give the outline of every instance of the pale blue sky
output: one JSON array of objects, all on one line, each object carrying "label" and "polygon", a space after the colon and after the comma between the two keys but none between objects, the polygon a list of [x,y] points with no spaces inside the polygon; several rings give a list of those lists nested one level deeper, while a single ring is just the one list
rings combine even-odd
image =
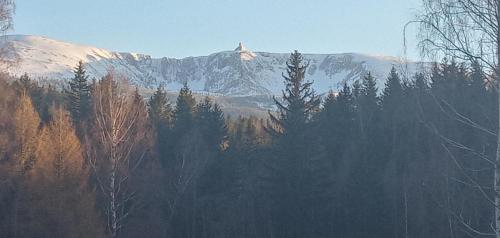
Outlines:
[{"label": "pale blue sky", "polygon": [[[296,49],[305,53],[334,53],[353,52],[399,56],[403,53],[403,25],[411,19],[420,5],[420,0],[182,0],[86,0],[82,1],[64,0],[18,0],[13,33],[22,34],[40,35],[71,42],[95,46],[117,51],[134,52],[149,54],[157,57],[162,56],[176,57],[197,56],[235,48],[241,40],[247,47],[255,51],[282,52],[289,52]],[[417,57],[413,41],[410,37],[410,58]],[[413,38],[414,32],[410,32]]]}]

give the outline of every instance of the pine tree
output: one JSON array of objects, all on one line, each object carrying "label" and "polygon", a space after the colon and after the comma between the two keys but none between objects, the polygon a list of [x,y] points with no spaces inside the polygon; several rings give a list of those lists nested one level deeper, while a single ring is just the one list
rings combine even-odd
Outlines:
[{"label": "pine tree", "polygon": [[299,52],[295,51],[287,62],[287,75],[283,75],[286,88],[283,92],[282,101],[273,98],[278,108],[277,115],[270,113],[271,123],[267,129],[273,136],[273,158],[271,168],[271,178],[274,189],[272,201],[277,202],[272,205],[276,222],[274,231],[277,237],[309,237],[315,225],[314,218],[303,212],[319,204],[313,202],[316,197],[315,189],[318,184],[316,179],[320,172],[311,170],[316,166],[312,161],[316,158],[314,142],[311,136],[311,127],[313,116],[319,109],[320,100],[311,88],[312,82],[305,81],[305,75],[308,65],[303,62],[303,57]]},{"label": "pine tree", "polygon": [[354,85],[353,92],[355,96],[355,125],[352,135],[353,140],[351,146],[354,148],[350,155],[350,167],[351,169],[348,180],[351,187],[348,192],[352,199],[348,200],[348,206],[353,208],[356,212],[353,217],[357,218],[364,229],[353,232],[356,236],[365,237],[377,231],[377,225],[381,231],[377,234],[384,234],[384,230],[388,224],[382,212],[386,209],[383,196],[382,186],[383,168],[385,163],[383,153],[380,126],[380,112],[378,92],[375,79],[370,72],[362,80],[360,84]]},{"label": "pine tree", "polygon": [[174,113],[174,136],[178,138],[182,136],[186,133],[193,127],[194,123],[194,114],[196,103],[196,101],[192,94],[192,93],[187,84],[185,84],[181,89],[177,98]]},{"label": "pine tree", "polygon": [[382,102],[382,110],[386,110],[387,114],[395,113],[394,112],[395,108],[398,104],[398,99],[399,101],[402,97],[403,91],[403,87],[401,83],[401,80],[395,68],[393,67],[390,72],[385,85],[382,96],[381,100]]},{"label": "pine tree", "polygon": [[384,139],[389,140],[385,142],[394,147],[396,142],[400,136],[397,129],[402,127],[401,123],[405,123],[404,118],[407,116],[403,114],[405,105],[405,99],[403,89],[400,78],[395,68],[393,67],[390,72],[385,84],[385,87],[382,94],[381,98],[382,120],[384,125],[383,129],[386,135]]},{"label": "pine tree", "polygon": [[[49,99],[47,90],[42,86],[39,85],[37,81],[33,80],[25,72],[14,84],[16,89],[20,95],[24,93],[25,94],[30,97],[33,106],[38,113],[40,118],[42,122],[47,122],[50,116],[49,109],[50,105],[53,103],[48,100]],[[50,85],[49,86],[49,90],[53,92]]]},{"label": "pine tree", "polygon": [[[482,107],[482,105],[487,104],[489,92],[487,90],[487,80],[483,70],[481,66],[478,62],[474,62],[471,67],[471,71],[468,78],[470,79],[469,82],[469,86],[470,84],[472,94],[470,96],[470,100],[473,102],[477,102],[476,106]],[[486,108],[482,108],[483,110]]]},{"label": "pine tree", "polygon": [[379,111],[379,99],[377,93],[378,89],[377,88],[375,79],[370,72],[363,78],[360,90],[360,94],[357,98],[357,104],[359,116],[359,120],[361,132],[361,135],[365,140],[370,137],[373,133],[376,126],[376,122]]},{"label": "pine tree", "polygon": [[155,92],[151,97],[148,103],[148,113],[154,125],[159,128],[165,126],[169,126],[171,122],[172,118],[172,108],[167,96],[167,92],[164,90],[163,86],[159,86]]},{"label": "pine tree", "polygon": [[312,82],[305,81],[305,75],[308,65],[303,63],[303,56],[297,51],[295,51],[287,62],[287,75],[282,74],[286,85],[282,98],[283,102],[274,97],[274,101],[278,108],[278,113],[277,115],[270,113],[271,122],[275,125],[269,128],[272,133],[276,135],[282,135],[286,134],[292,136],[298,135],[305,130],[305,126],[311,119],[313,114],[319,110],[320,99],[311,88]]},{"label": "pine tree", "polygon": [[171,132],[172,126],[172,120],[173,114],[171,105],[168,100],[167,93],[162,86],[159,86],[155,92],[151,97],[148,103],[148,114],[153,126],[156,133],[156,144],[157,150],[159,154],[159,159],[163,166],[168,166],[164,163],[172,156],[172,143],[174,139]]},{"label": "pine tree", "polygon": [[74,69],[74,76],[69,83],[69,90],[66,92],[68,100],[68,107],[70,111],[74,122],[81,122],[85,120],[89,117],[90,113],[90,87],[88,81],[88,77],[85,70],[83,62],[79,61],[78,65]]},{"label": "pine tree", "polygon": [[37,83],[32,80],[31,79],[27,73],[25,73],[16,81],[15,86],[19,93],[23,93],[24,92],[28,93],[28,95],[31,95],[35,90],[38,86]]},{"label": "pine tree", "polygon": [[214,148],[221,149],[226,139],[227,135],[227,129],[224,117],[224,114],[218,105],[213,103],[207,96],[203,101],[196,106],[196,123],[204,137],[207,142],[207,144]]},{"label": "pine tree", "polygon": [[328,156],[333,164],[337,165],[343,154],[348,148],[348,144],[350,140],[353,124],[354,113],[353,96],[350,87],[346,84],[344,84],[343,88],[338,94],[330,93],[324,102],[320,117],[320,128],[318,132],[321,136]]}]

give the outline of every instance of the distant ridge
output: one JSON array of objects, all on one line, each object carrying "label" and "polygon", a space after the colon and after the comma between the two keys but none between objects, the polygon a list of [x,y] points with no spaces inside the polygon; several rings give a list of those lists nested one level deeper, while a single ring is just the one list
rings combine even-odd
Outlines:
[{"label": "distant ridge", "polygon": [[[243,43],[239,43],[234,51],[225,51],[211,54],[207,56],[191,57],[180,59],[166,57],[156,58],[143,54],[120,52],[115,52],[100,48],[64,42],[40,36],[24,35],[9,35],[2,38],[0,46],[5,49],[9,49],[9,58],[18,58],[18,64],[8,68],[9,73],[16,75],[27,73],[35,78],[42,77],[50,79],[65,80],[72,76],[72,69],[80,60],[85,63],[89,74],[93,77],[102,77],[110,69],[127,76],[132,83],[143,88],[153,88],[160,84],[165,84],[168,90],[178,90],[185,81],[195,91],[231,96],[274,95],[279,94],[283,87],[281,74],[285,69],[285,63],[290,54],[261,52],[254,52],[248,49]],[[314,89],[319,93],[337,90],[344,82],[352,82],[358,79],[370,71],[379,79],[380,88],[392,66],[400,67],[401,63],[398,58],[390,56],[374,56],[352,53],[342,54],[304,54],[304,58],[310,62],[307,74],[307,78],[314,81]],[[418,62],[409,62],[408,66],[409,72],[415,72],[418,66]]]}]

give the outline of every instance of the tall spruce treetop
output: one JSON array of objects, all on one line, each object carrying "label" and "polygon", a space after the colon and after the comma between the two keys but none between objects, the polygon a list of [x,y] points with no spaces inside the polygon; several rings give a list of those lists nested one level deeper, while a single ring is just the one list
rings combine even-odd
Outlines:
[{"label": "tall spruce treetop", "polygon": [[286,64],[287,66],[287,75],[283,74],[283,76],[286,88],[283,92],[282,101],[275,98],[273,98],[278,108],[278,114],[276,115],[270,113],[271,122],[275,125],[270,127],[272,134],[294,134],[294,131],[300,133],[306,123],[310,121],[312,114],[318,110],[320,103],[320,99],[311,87],[312,83],[305,80],[305,75],[308,65],[303,62],[304,60],[302,55],[296,50],[290,57]]},{"label": "tall spruce treetop", "polygon": [[82,121],[89,117],[90,109],[90,87],[88,81],[88,77],[85,70],[83,62],[79,61],[78,65],[74,68],[74,76],[69,83],[70,89],[66,92],[68,97],[69,108],[73,121],[76,122]]},{"label": "tall spruce treetop", "polygon": [[359,122],[362,137],[366,139],[371,137],[375,131],[377,116],[379,116],[379,98],[377,94],[378,89],[377,88],[375,79],[370,72],[363,79],[360,86],[356,85],[353,86],[353,94],[356,95],[356,109],[358,116],[358,124]]},{"label": "tall spruce treetop", "polygon": [[167,125],[171,123],[172,109],[171,104],[169,103],[166,91],[164,90],[163,86],[159,86],[155,92],[151,97],[148,103],[148,112],[150,117],[152,121],[156,126],[163,125]]},{"label": "tall spruce treetop", "polygon": [[477,62],[473,62],[471,69],[472,69],[469,78],[470,76],[470,84],[473,89],[474,92],[478,93],[478,95],[486,95],[486,91],[487,87],[486,86],[486,82],[487,82],[485,74],[481,65]]},{"label": "tall spruce treetop", "polygon": [[220,149],[227,137],[227,128],[224,116],[224,114],[218,104],[212,102],[207,96],[205,99],[196,106],[196,121],[197,125],[205,139],[207,143],[210,147]]},{"label": "tall spruce treetop", "polygon": [[327,155],[334,164],[338,164],[340,160],[340,154],[347,149],[352,132],[354,112],[353,97],[351,89],[347,84],[344,84],[343,89],[337,94],[332,93],[325,99],[321,113],[320,120],[320,127],[318,133],[322,138],[322,141],[325,146],[325,148]]},{"label": "tall spruce treetop", "polygon": [[386,82],[382,97],[382,100],[386,100],[394,95],[401,93],[403,89],[399,75],[394,67],[392,67]]},{"label": "tall spruce treetop", "polygon": [[422,92],[425,92],[427,89],[428,91],[429,86],[424,74],[420,73],[416,73],[414,77],[414,87],[418,90]]},{"label": "tall spruce treetop", "polygon": [[[302,55],[295,50],[287,62],[287,75],[283,74],[285,89],[281,100],[274,98],[278,110],[277,114],[270,113],[271,124],[266,129],[274,136],[272,156],[267,167],[269,171],[266,176],[270,176],[266,180],[272,188],[268,191],[273,201],[272,215],[278,218],[274,227],[275,237],[313,237],[311,232],[316,224],[322,223],[314,220],[310,214],[319,214],[315,199],[321,196],[329,196],[325,189],[328,185],[328,177],[322,170],[327,167],[327,162],[320,154],[317,137],[315,138],[317,122],[312,120],[316,118],[316,114],[319,110],[320,99],[311,87],[312,83],[305,80],[305,75],[308,64],[304,62]],[[317,196],[317,191],[321,191],[321,195]],[[328,209],[322,206],[322,212]]]},{"label": "tall spruce treetop", "polygon": [[377,93],[378,89],[376,85],[376,81],[370,71],[363,79],[362,83],[361,94],[362,92],[362,97],[364,97],[373,102],[377,102]]},{"label": "tall spruce treetop", "polygon": [[362,82],[358,97],[358,104],[359,108],[367,118],[363,119],[369,120],[375,114],[378,109],[378,103],[379,99],[377,93],[378,90],[376,84],[376,79],[371,75],[373,74],[369,73],[363,78]]},{"label": "tall spruce treetop", "polygon": [[382,102],[382,109],[390,115],[394,113],[397,109],[400,104],[400,100],[402,99],[403,93],[403,89],[400,78],[395,68],[393,67],[390,72],[385,85],[381,100]]},{"label": "tall spruce treetop", "polygon": [[196,101],[192,94],[192,93],[187,84],[184,84],[180,91],[176,101],[176,106],[174,112],[174,131],[180,134],[184,133],[191,129],[194,123],[194,112],[196,104]]}]

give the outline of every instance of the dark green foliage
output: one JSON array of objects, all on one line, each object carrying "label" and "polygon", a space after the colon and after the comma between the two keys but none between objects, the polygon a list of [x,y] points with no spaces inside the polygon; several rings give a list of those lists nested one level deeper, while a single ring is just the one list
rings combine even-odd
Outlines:
[{"label": "dark green foliage", "polygon": [[157,126],[166,125],[170,125],[172,121],[172,109],[171,105],[168,100],[167,93],[162,86],[159,86],[155,92],[151,97],[148,103],[148,111],[151,121]]},{"label": "dark green foliage", "polygon": [[88,119],[90,115],[90,88],[83,62],[79,61],[78,65],[74,69],[74,76],[69,82],[69,88],[66,93],[68,100],[68,108],[75,123],[84,121]]},{"label": "dark green foliage", "polygon": [[319,109],[320,100],[311,88],[312,82],[305,81],[305,75],[308,65],[303,62],[304,60],[302,56],[299,52],[295,51],[287,62],[287,75],[283,74],[285,85],[285,89],[282,96],[282,101],[276,98],[274,100],[278,108],[278,115],[270,114],[271,121],[274,125],[270,127],[272,133],[279,135],[280,134],[286,134],[292,137],[299,134],[305,130],[305,125],[309,122],[312,117],[313,113]]},{"label": "dark green foliage", "polygon": [[[278,109],[269,119],[247,118],[226,118],[221,108],[208,97],[197,103],[187,85],[182,88],[173,110],[163,88],[159,87],[147,103],[147,109],[138,90],[133,92],[134,109],[149,115],[144,125],[155,129],[139,147],[155,146],[141,157],[145,162],[129,177],[135,206],[124,209],[131,212],[120,236],[135,237],[146,234],[152,237],[275,238],[377,237],[458,238],[472,237],[468,225],[481,232],[489,232],[493,221],[493,208],[485,196],[492,197],[492,166],[489,161],[495,155],[495,132],[498,127],[497,99],[489,83],[491,77],[484,73],[480,64],[467,65],[446,61],[433,67],[430,74],[418,73],[412,79],[404,78],[393,68],[388,76],[384,88],[379,91],[377,80],[370,74],[351,84],[345,83],[340,91],[326,95],[322,104],[306,79],[307,64],[298,52],[294,52],[288,61],[283,98],[274,98]],[[45,209],[29,207],[15,207],[16,191],[26,190],[24,199],[30,199],[31,191],[20,187],[12,161],[17,146],[11,142],[15,136],[12,119],[13,105],[21,93],[28,93],[42,118],[42,128],[50,118],[47,109],[54,104],[71,104],[72,94],[65,96],[51,86],[42,86],[25,75],[11,84],[5,82],[0,99],[0,178],[0,213],[7,215],[0,218],[0,228],[9,236],[21,225],[11,222],[23,220],[33,228],[45,223],[31,220],[26,211],[41,211]],[[75,73],[75,80],[85,73],[81,66]],[[28,230],[34,234],[49,228]],[[97,207],[106,207],[102,200],[98,200]],[[111,87],[120,87],[116,81]],[[478,192],[479,186],[485,190]]]},{"label": "dark green foliage", "polygon": [[181,89],[177,98],[174,113],[174,128],[173,126],[174,133],[174,137],[180,138],[191,129],[194,125],[194,114],[196,103],[191,91],[186,83]]},{"label": "dark green foliage", "polygon": [[26,74],[24,74],[17,80],[13,84],[13,86],[19,95],[23,93],[27,93],[31,98],[34,106],[43,122],[47,122],[50,121],[50,114],[49,109],[53,106],[58,106],[64,103],[64,94],[57,90],[50,84],[46,85],[40,85],[37,81],[32,79]]},{"label": "dark green foliage", "polygon": [[270,172],[266,175],[269,182],[269,191],[272,210],[271,214],[273,218],[272,227],[276,237],[310,237],[316,234],[315,227],[322,225],[325,220],[317,220],[322,211],[328,210],[327,206],[317,211],[315,199],[321,199],[329,193],[322,192],[320,186],[328,186],[327,177],[323,177],[324,159],[315,143],[313,116],[319,109],[320,100],[311,88],[312,82],[305,81],[305,74],[308,66],[301,54],[295,51],[287,62],[287,74],[283,76],[286,88],[283,92],[282,100],[274,99],[278,109],[277,115],[270,113],[271,123],[267,130],[273,135],[272,141],[273,145],[271,159],[268,166]]},{"label": "dark green foliage", "polygon": [[159,155],[160,160],[163,164],[163,166],[167,166],[165,163],[167,159],[171,156],[170,140],[172,126],[172,116],[173,112],[171,105],[168,100],[167,94],[163,87],[159,86],[155,92],[151,97],[147,105],[149,117],[154,128],[156,134],[157,144],[157,148]]},{"label": "dark green foliage", "polygon": [[224,114],[218,104],[213,104],[207,96],[203,101],[196,106],[196,124],[204,137],[204,138],[211,148],[222,149],[227,136],[227,130],[226,123],[224,118]]}]

